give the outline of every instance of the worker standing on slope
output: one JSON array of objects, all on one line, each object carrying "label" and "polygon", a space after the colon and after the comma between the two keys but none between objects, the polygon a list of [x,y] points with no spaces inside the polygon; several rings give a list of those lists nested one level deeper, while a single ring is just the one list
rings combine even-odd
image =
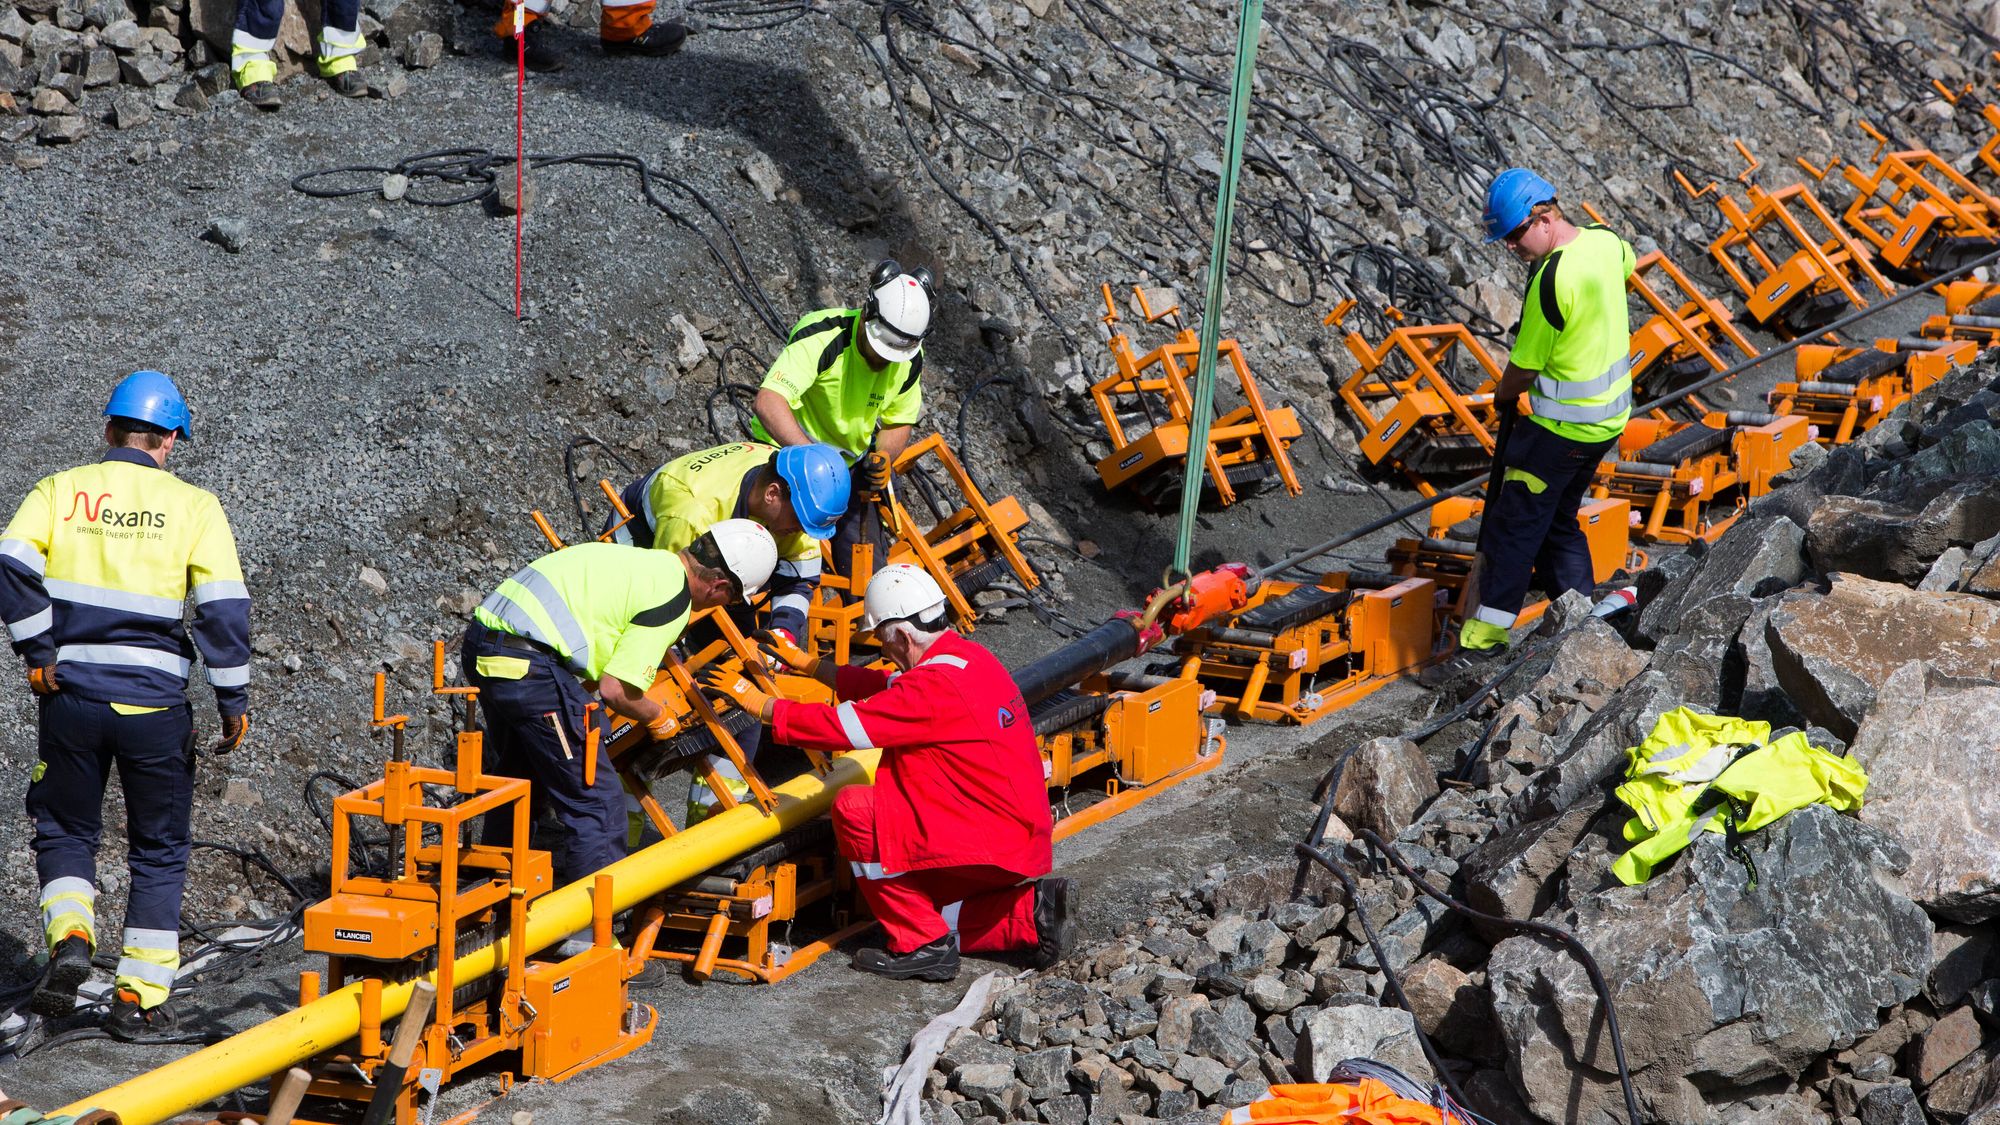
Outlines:
[{"label": "worker standing on slope", "polygon": [[[751,519],[769,531],[776,542],[779,562],[771,580],[768,622],[760,634],[793,645],[806,636],[807,613],[821,573],[820,542],[832,536],[835,522],[846,510],[850,491],[849,469],[836,449],[820,443],[778,449],[759,443],[735,443],[686,454],[627,486],[620,497],[633,518],[615,532],[616,541],[666,551],[679,552],[715,524],[727,518]],[[691,791],[687,823],[698,822],[717,801],[706,785],[696,784]],[[742,800],[749,790],[727,757],[711,756],[708,762]],[[746,760],[754,760],[760,745],[760,728],[754,726],[737,740]],[[635,842],[631,832],[640,827],[635,801],[628,805],[628,844]],[[750,632],[755,626],[746,609],[740,623]]]},{"label": "worker standing on slope", "polygon": [[[0,610],[39,704],[39,755],[27,793],[50,964],[30,1004],[45,1017],[68,1014],[89,972],[97,935],[93,900],[105,781],[115,764],[126,797],[129,891],[114,1001],[104,1028],[118,1039],[142,1041],[170,1036],[177,1022],[166,1004],[178,973],[180,912],[190,847],[195,735],[186,684],[198,648],[221,715],[220,753],[239,749],[248,733],[249,600],[232,534],[217,497],[163,471],[177,441],[191,441],[189,408],[171,378],[157,371],[139,371],[119,383],[105,408],[107,452],[101,461],[42,479],[0,535]],[[195,600],[192,644],[182,622],[184,601]]]},{"label": "worker standing on slope", "polygon": [[[751,520],[733,519],[717,523],[677,553],[606,543],[583,543],[547,554],[514,574],[478,607],[462,641],[462,669],[466,682],[478,688],[486,719],[485,766],[488,773],[531,780],[535,806],[553,813],[565,832],[554,856],[557,884],[566,886],[624,856],[623,791],[604,744],[595,763],[585,763],[587,683],[608,709],[646,727],[657,739],[672,733],[670,715],[645,693],[694,611],[742,600],[763,588],[775,568],[778,553],[770,533]],[[486,842],[503,839],[508,825],[488,821]]]},{"label": "worker standing on slope", "polygon": [[[755,396],[753,433],[758,439],[789,447],[822,441],[839,449],[854,471],[850,507],[835,529],[832,554],[836,574],[849,574],[852,549],[864,536],[864,517],[887,486],[894,461],[906,447],[922,406],[923,342],[932,324],[934,282],[928,268],[906,271],[894,260],[883,260],[870,274],[868,296],[861,308],[830,308],[811,313],[797,322]],[[886,544],[878,526],[869,531],[877,567],[885,561]]]},{"label": "worker standing on slope", "polygon": [[770,724],[775,738],[787,744],[830,751],[882,748],[874,785],[844,787],[831,809],[837,848],[856,873],[862,894],[885,931],[886,948],[861,949],[853,959],[854,968],[898,979],[953,980],[961,952],[1031,949],[1038,967],[1054,964],[1075,942],[1067,879],[1050,877],[1052,828],[1041,757],[1022,695],[1007,671],[988,650],[951,630],[943,589],[920,567],[897,563],[877,571],[866,588],[862,628],[870,629],[899,674],[863,667],[838,667],[795,649],[773,645],[768,655],[834,688],[838,705],[772,699],[743,676],[716,667],[703,682]]},{"label": "worker standing on slope", "polygon": [[1484,509],[1477,610],[1462,624],[1455,666],[1462,667],[1504,651],[1532,582],[1554,597],[1572,589],[1589,594],[1595,583],[1587,540],[1575,521],[1577,509],[1598,465],[1623,432],[1632,404],[1625,280],[1636,264],[1632,247],[1604,225],[1574,226],[1561,212],[1553,186],[1532,171],[1515,167],[1499,174],[1489,191],[1483,217],[1487,243],[1498,241],[1531,267],[1517,339],[1493,398],[1502,415],[1515,413],[1525,393],[1530,412],[1497,454],[1503,474],[1496,494],[1488,497]]}]

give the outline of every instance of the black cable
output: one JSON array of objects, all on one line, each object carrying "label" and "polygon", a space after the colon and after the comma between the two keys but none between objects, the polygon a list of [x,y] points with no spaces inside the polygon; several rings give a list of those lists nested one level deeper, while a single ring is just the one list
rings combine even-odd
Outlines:
[{"label": "black cable", "polygon": [[[1606,981],[1595,958],[1575,935],[1555,925],[1485,913],[1434,888],[1402,858],[1396,848],[1371,830],[1361,828],[1356,837],[1385,858],[1420,893],[1460,915],[1474,921],[1552,940],[1565,947],[1585,970],[1602,1007],[1630,1123],[1637,1125],[1642,1121],[1624,1047],[1615,1005]],[[1321,864],[1339,875],[1336,863],[1322,851],[1302,843],[1294,848],[1303,857]],[[1393,985],[1394,977],[1377,949],[1377,958]],[[1354,898],[1356,909],[1360,914],[1360,899]]]},{"label": "black cable", "polygon": [[592,526],[576,468],[576,454],[581,448],[598,447],[615,462],[628,480],[638,477],[638,470],[613,446],[587,432],[566,444],[563,454],[564,479],[571,496],[578,522],[580,543],[594,539],[598,533]]},{"label": "black cable", "polygon": [[1305,843],[1295,844],[1295,850],[1303,856],[1318,862],[1334,875],[1344,888],[1352,905],[1355,918],[1359,921],[1387,985],[1398,1005],[1411,1015],[1413,1031],[1439,1082],[1445,1086],[1454,1100],[1461,1104],[1468,1101],[1425,1031],[1416,1019],[1416,1013],[1402,986],[1399,976],[1391,966],[1386,952],[1364,907],[1357,884],[1345,867]]}]

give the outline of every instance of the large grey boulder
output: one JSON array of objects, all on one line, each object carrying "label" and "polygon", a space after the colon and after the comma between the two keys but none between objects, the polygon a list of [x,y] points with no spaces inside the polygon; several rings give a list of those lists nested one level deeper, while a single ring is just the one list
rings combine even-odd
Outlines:
[{"label": "large grey boulder", "polygon": [[1391,1064],[1419,1083],[1428,1084],[1436,1079],[1418,1040],[1418,1028],[1411,1014],[1400,1008],[1383,1008],[1364,1005],[1350,1005],[1323,1009],[1312,1016],[1298,1038],[1293,1066],[1294,1074],[1299,1082],[1325,1082],[1335,1064],[1349,1058],[1363,1058]]},{"label": "large grey boulder", "polygon": [[1807,719],[1850,741],[1891,673],[1911,661],[1926,660],[1948,675],[2000,680],[2000,604],[1974,595],[1919,593],[1897,585],[1837,573],[1827,593],[1796,591],[1784,596],[1770,614],[1766,627],[1773,669],[1790,700]]},{"label": "large grey boulder", "polygon": [[1509,825],[1557,815],[1625,766],[1625,749],[1642,741],[1660,715],[1687,702],[1680,683],[1651,667],[1633,679],[1603,709],[1594,714],[1556,758],[1537,774],[1530,783],[1507,803],[1503,820]]},{"label": "large grey boulder", "polygon": [[1393,838],[1409,825],[1423,805],[1438,794],[1438,786],[1434,769],[1414,742],[1399,737],[1381,737],[1362,744],[1346,762],[1334,795],[1334,810],[1344,822],[1356,830],[1369,829],[1386,838]]},{"label": "large grey boulder", "polygon": [[1709,599],[1729,595],[1760,595],[1782,591],[1802,581],[1807,571],[1802,552],[1806,533],[1789,518],[1751,515],[1739,520],[1700,556],[1698,568],[1671,582],[1644,607],[1640,623],[1640,634],[1657,643],[1682,630],[1687,617]]},{"label": "large grey boulder", "polygon": [[[1532,920],[1556,902],[1567,858],[1604,811],[1609,800],[1601,795],[1581,800],[1562,812],[1491,836],[1461,861],[1460,870],[1466,902],[1482,912],[1518,920]],[[1512,931],[1476,922],[1476,926],[1489,941],[1500,941]]]},{"label": "large grey boulder", "polygon": [[1950,677],[1923,663],[1911,663],[1893,673],[1882,687],[1850,750],[1870,776],[1860,818],[1892,837],[1913,856],[1906,878],[1910,894],[1931,912],[1963,922],[1982,922],[2000,915],[2000,785],[2000,683]]},{"label": "large grey boulder", "polygon": [[[1882,1008],[1915,996],[1931,966],[1930,922],[1896,885],[1910,857],[1886,834],[1821,806],[1810,806],[1743,840],[1757,870],[1756,886],[1720,836],[1703,835],[1677,863],[1646,884],[1593,895],[1562,921],[1597,958],[1617,1007],[1625,1048],[1649,1121],[1701,1125],[1717,1120],[1702,1095],[1799,1075],[1820,1053],[1875,1029]],[[1545,1120],[1604,1125],[1623,1120],[1622,1098],[1599,1002],[1582,967],[1554,944],[1519,936],[1496,946],[1487,969],[1510,1072],[1532,1109]]]},{"label": "large grey boulder", "polygon": [[2000,530],[2000,481],[1988,480],[1961,482],[1945,488],[1917,510],[1871,498],[1831,497],[1819,504],[1809,521],[1807,547],[1815,569],[1821,573],[1845,572],[1910,585],[1922,579],[1932,564],[1950,545],[1975,543]]}]

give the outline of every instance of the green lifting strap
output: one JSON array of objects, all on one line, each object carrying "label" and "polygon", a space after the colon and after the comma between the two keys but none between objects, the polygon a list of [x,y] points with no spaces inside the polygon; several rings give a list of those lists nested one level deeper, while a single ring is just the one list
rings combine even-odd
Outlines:
[{"label": "green lifting strap", "polygon": [[1174,560],[1174,574],[1188,575],[1193,530],[1206,469],[1206,454],[1213,411],[1214,387],[1222,319],[1226,296],[1228,254],[1249,110],[1256,51],[1261,31],[1262,0],[1241,0],[1228,137],[1218,188],[1206,299],[1199,338],[1199,354]]}]

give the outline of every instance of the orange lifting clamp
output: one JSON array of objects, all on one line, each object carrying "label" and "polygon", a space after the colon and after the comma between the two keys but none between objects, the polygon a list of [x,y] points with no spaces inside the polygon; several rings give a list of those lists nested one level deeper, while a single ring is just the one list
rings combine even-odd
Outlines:
[{"label": "orange lifting clamp", "polygon": [[1297,724],[1311,723],[1370,694],[1431,657],[1436,642],[1436,585],[1430,578],[1328,572],[1313,583],[1263,582],[1243,607],[1181,633],[1175,647],[1180,660],[1170,669],[1177,682],[1197,682],[1204,690],[1208,712],[1228,719]]},{"label": "orange lifting clamp", "polygon": [[[1491,460],[1497,419],[1491,396],[1502,374],[1502,368],[1464,324],[1406,326],[1401,311],[1391,307],[1383,311],[1396,325],[1378,346],[1371,346],[1358,331],[1348,330],[1343,340],[1359,367],[1336,391],[1363,430],[1360,449],[1371,464],[1399,469],[1423,496],[1436,494],[1428,478],[1438,474],[1465,474],[1478,471]],[[1322,321],[1338,328],[1357,305],[1352,298],[1344,299]]]},{"label": "orange lifting clamp", "polygon": [[[687,885],[674,888],[634,911],[628,941],[634,966],[655,958],[682,965],[690,978],[701,982],[720,969],[762,982],[773,982],[804,968],[847,937],[873,924],[871,919],[850,917],[851,888],[844,866],[834,861],[831,837],[805,829],[782,838],[754,855],[755,862],[736,861]],[[655,783],[667,775],[697,775],[714,796],[718,813],[740,804],[712,760],[725,758],[749,792],[750,801],[769,814],[778,800],[758,770],[744,757],[740,740],[758,721],[730,703],[712,703],[696,684],[696,677],[709,667],[725,667],[750,677],[775,697],[826,702],[831,693],[815,679],[765,667],[757,646],[723,608],[712,608],[693,615],[679,647],[685,655],[670,650],[647,695],[665,710],[667,738],[658,741],[640,725],[619,719],[605,747],[627,794],[638,807],[635,830],[668,839],[680,832],[654,794]],[[829,936],[797,948],[772,938],[772,926],[790,927],[802,909],[824,901],[831,909],[833,928]],[[959,557],[980,538],[968,526],[1006,527],[960,518],[928,558],[934,563]],[[621,525],[631,515],[608,482],[599,482]],[[934,436],[907,449],[898,466],[933,451]],[[810,769],[823,776],[831,765],[823,753],[804,751]],[[563,544],[538,511],[535,523],[558,549]],[[1017,502],[1009,499],[1015,529],[1026,522]],[[984,519],[994,519],[994,511],[972,490]],[[895,505],[899,526],[914,528],[907,512]],[[947,464],[957,475],[964,472],[946,450]]]},{"label": "orange lifting clamp", "polygon": [[[1200,349],[1198,332],[1180,324],[1178,304],[1155,314],[1140,287],[1133,287],[1142,316],[1151,324],[1170,317],[1179,329],[1176,338],[1139,358],[1126,334],[1114,328],[1120,319],[1108,284],[1100,286],[1107,313],[1102,317],[1116,372],[1089,388],[1113,450],[1096,464],[1098,474],[1108,491],[1131,486],[1150,504],[1163,508],[1179,502],[1194,406],[1194,373]],[[1203,455],[1208,480],[1222,506],[1235,502],[1241,492],[1257,491],[1278,478],[1293,497],[1304,491],[1286,450],[1302,433],[1294,411],[1288,407],[1268,409],[1235,338],[1219,342],[1217,362],[1234,372],[1243,404],[1214,418]],[[1144,426],[1142,432],[1128,433],[1128,426]]]},{"label": "orange lifting clamp", "polygon": [[1849,228],[1873,246],[1885,274],[1901,282],[1915,283],[1953,270],[2000,247],[2000,203],[1930,149],[1888,151],[1889,138],[1864,120],[1856,125],[1876,142],[1874,172],[1866,174],[1837,158],[1821,169],[1800,158],[1798,165],[1821,182],[1836,166],[1856,192],[1843,216]]},{"label": "orange lifting clamp", "polygon": [[[953,624],[962,632],[971,632],[979,612],[972,598],[997,581],[1011,579],[1024,592],[1037,588],[1042,581],[1018,546],[1019,533],[1029,522],[1023,505],[1012,495],[989,502],[941,435],[932,434],[909,445],[895,461],[889,490],[876,501],[888,541],[888,559],[877,562],[867,541],[856,545],[847,577],[833,573],[831,542],[823,544],[824,564],[818,593],[809,611],[808,635],[803,646],[845,664],[851,662],[861,611],[861,595],[878,565],[909,564],[923,567],[945,592]],[[928,531],[912,515],[912,494],[930,518]]]},{"label": "orange lifting clamp", "polygon": [[1812,438],[1813,432],[1806,418],[1748,411],[1714,411],[1695,423],[1662,422],[1655,419],[1633,419],[1619,440],[1615,457],[1600,464],[1591,492],[1594,497],[1626,500],[1630,505],[1630,524],[1645,541],[1679,543],[1715,540],[1735,522],[1748,501],[1769,492],[1772,478],[1790,467],[1792,453]]},{"label": "orange lifting clamp", "polygon": [[1741,292],[1752,320],[1783,339],[1808,335],[1839,318],[1845,306],[1865,309],[1871,301],[1863,292],[1864,283],[1886,298],[1895,289],[1873,264],[1871,251],[1848,234],[1802,182],[1770,192],[1753,181],[1761,164],[1740,140],[1731,141],[1748,165],[1737,178],[1745,187],[1749,210],[1712,182],[1697,190],[1678,169],[1673,176],[1692,200],[1711,194],[1729,227],[1709,246],[1711,256]]},{"label": "orange lifting clamp", "polygon": [[1927,318],[1920,329],[1921,338],[1901,341],[1909,347],[1934,346],[1937,341],[1968,341],[1982,349],[2000,342],[2000,285],[1968,279],[1949,283],[1944,287],[1945,311]]},{"label": "orange lifting clamp", "polygon": [[1980,350],[1972,342],[1886,338],[1865,349],[1809,344],[1800,346],[1795,357],[1795,380],[1778,383],[1768,395],[1773,412],[1804,417],[1815,427],[1815,439],[1824,444],[1845,444],[1876,426],[1894,410],[1937,381],[1953,367],[1972,362]]},{"label": "orange lifting clamp", "polygon": [[[1431,508],[1425,537],[1400,537],[1385,554],[1393,573],[1401,578],[1420,577],[1436,583],[1438,627],[1441,631],[1450,622],[1463,620],[1468,577],[1474,561],[1485,500],[1478,496],[1447,498]],[[1622,498],[1585,499],[1575,517],[1585,536],[1592,560],[1593,582],[1604,583],[1620,570],[1635,571],[1647,565],[1647,556],[1630,545],[1630,503]],[[1518,623],[1533,622],[1547,609],[1546,600],[1526,604],[1518,616]]]},{"label": "orange lifting clamp", "polygon": [[[444,769],[413,764],[405,749],[406,715],[385,714],[385,676],[375,677],[373,727],[390,732],[392,751],[382,779],[334,800],[331,894],[304,914],[305,949],[328,956],[326,973],[301,973],[301,1006],[359,977],[362,983],[359,1036],[312,1059],[307,1097],[387,1108],[386,1121],[415,1125],[419,1088],[431,1090],[472,1069],[490,1075],[497,1062],[502,1095],[520,1078],[561,1081],[648,1043],[659,1018],[653,1008],[629,1001],[625,983],[642,962],[628,959],[611,939],[611,876],[600,876],[594,891],[593,941],[587,949],[566,958],[529,960],[525,953],[528,904],[553,886],[551,856],[530,846],[529,781],[484,774],[475,690],[444,686],[444,648],[440,642],[433,651],[433,693],[454,703],[455,767]],[[382,986],[436,971],[435,1011],[427,1029],[423,1005],[412,1002],[393,1053],[383,1034]],[[509,952],[505,972],[459,987],[453,979],[456,960],[464,948],[500,938]],[[355,843],[364,837],[387,837],[389,870],[384,874],[356,873]],[[476,843],[483,825],[504,824],[503,843]],[[452,804],[430,804],[430,792],[450,792]],[[376,831],[359,835],[356,822],[376,822]],[[334,1120],[348,1120],[353,1112],[336,1110]]]}]

